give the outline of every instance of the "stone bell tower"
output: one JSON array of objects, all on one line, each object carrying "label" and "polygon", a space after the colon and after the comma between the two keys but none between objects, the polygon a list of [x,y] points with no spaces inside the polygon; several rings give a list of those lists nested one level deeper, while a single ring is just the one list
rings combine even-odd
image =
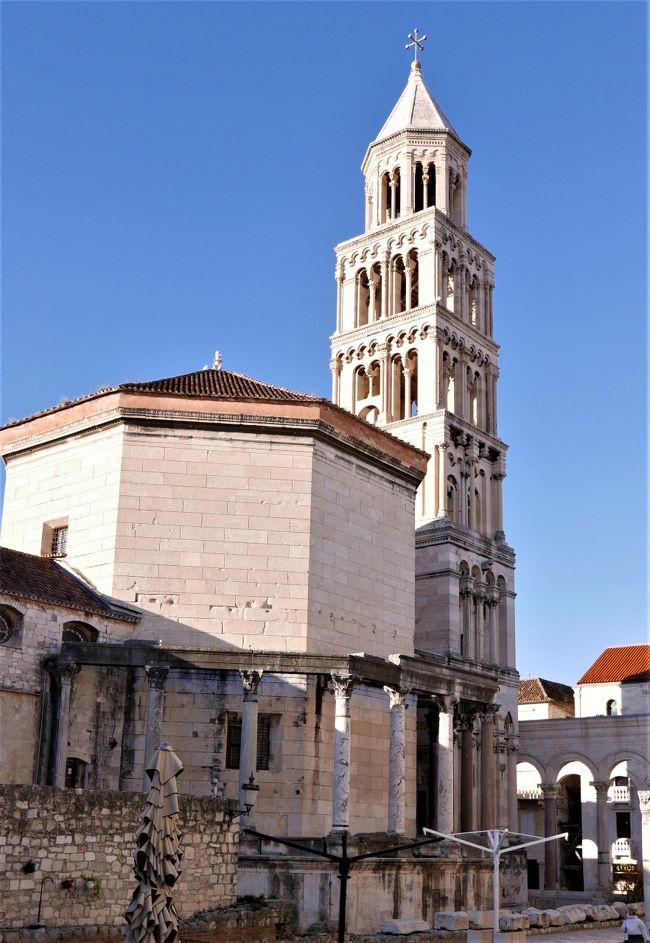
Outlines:
[{"label": "stone bell tower", "polygon": [[502,516],[502,483],[505,476],[505,444],[498,435],[497,416],[498,346],[493,337],[493,256],[468,230],[468,164],[471,153],[427,88],[416,57],[405,88],[375,140],[369,146],[362,165],[365,182],[365,232],[336,246],[337,321],[332,340],[332,401],[431,454],[428,471],[418,493],[416,507],[417,587],[416,649],[456,654],[476,663],[514,669],[514,553],[505,541]]}]

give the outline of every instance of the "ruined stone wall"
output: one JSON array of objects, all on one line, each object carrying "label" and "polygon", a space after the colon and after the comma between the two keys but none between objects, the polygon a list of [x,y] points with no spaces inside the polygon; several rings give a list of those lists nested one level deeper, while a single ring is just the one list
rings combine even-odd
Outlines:
[{"label": "ruined stone wall", "polygon": [[[130,638],[134,630],[134,623],[81,612],[60,606],[17,598],[2,593],[0,602],[20,614],[15,633],[8,642],[0,647],[0,783],[29,784],[36,781],[38,756],[39,729],[46,731],[50,721],[47,710],[42,707],[42,687],[49,682],[44,676],[44,659],[60,651],[64,623],[79,620],[96,631],[98,640],[104,642],[120,642]],[[77,675],[73,687],[72,716],[78,718],[77,725],[72,725],[71,754],[90,762],[93,757],[99,757],[98,777],[94,784],[103,788],[117,788],[117,782],[101,765],[119,763],[119,757],[102,742],[102,735],[107,734],[107,740],[119,742],[121,735],[119,712],[116,708],[116,687],[121,683],[117,675],[106,669],[101,673],[89,668]]]},{"label": "ruined stone wall", "polygon": [[[0,787],[0,927],[19,927],[36,922],[40,892],[44,877],[43,891],[42,922],[50,927],[77,925],[123,924],[122,914],[135,887],[131,854],[144,807],[144,795],[5,785]],[[238,825],[224,821],[224,804],[218,800],[180,797],[180,827],[182,832],[183,872],[173,896],[181,918],[203,909],[230,906],[236,898],[236,862],[238,843]],[[97,893],[84,887],[84,876],[96,877],[101,885]],[[22,870],[29,860],[36,866],[31,874]]]}]

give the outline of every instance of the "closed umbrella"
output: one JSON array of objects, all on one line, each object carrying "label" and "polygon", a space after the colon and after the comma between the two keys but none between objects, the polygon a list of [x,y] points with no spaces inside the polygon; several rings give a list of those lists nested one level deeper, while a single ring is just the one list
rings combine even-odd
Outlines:
[{"label": "closed umbrella", "polygon": [[151,782],[142,824],[136,832],[136,847],[133,853],[135,874],[138,882],[129,905],[124,915],[129,928],[124,943],[175,943],[178,939],[178,916],[172,900],[173,888],[180,874],[181,851],[178,818],[179,809],[176,779],[184,768],[169,743],[162,743],[154,754],[146,772]]}]

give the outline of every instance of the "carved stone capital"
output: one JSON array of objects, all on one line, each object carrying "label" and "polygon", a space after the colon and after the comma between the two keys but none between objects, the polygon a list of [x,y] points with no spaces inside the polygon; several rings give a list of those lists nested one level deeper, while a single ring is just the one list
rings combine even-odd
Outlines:
[{"label": "carved stone capital", "polygon": [[610,785],[610,782],[600,781],[591,781],[590,785],[594,787],[597,795],[597,800],[606,800]]},{"label": "carved stone capital", "polygon": [[336,698],[344,698],[349,699],[357,679],[351,676],[345,675],[336,675],[332,674],[331,678],[334,689],[334,694]]},{"label": "carved stone capital", "polygon": [[145,665],[145,670],[150,690],[151,689],[161,691],[164,689],[165,682],[169,672],[169,668],[164,666]]},{"label": "carved stone capital", "polygon": [[244,690],[245,697],[255,697],[257,696],[263,672],[256,670],[242,670],[239,672]]},{"label": "carved stone capital", "polygon": [[404,706],[406,698],[410,690],[384,685],[384,691],[389,695],[389,704],[391,709],[400,706]]},{"label": "carved stone capital", "polygon": [[556,783],[541,783],[540,787],[544,798],[544,800],[554,800],[558,797],[560,786]]},{"label": "carved stone capital", "polygon": [[473,591],[474,587],[474,577],[468,575],[460,576],[459,585],[459,591],[461,595],[471,595]]},{"label": "carved stone capital", "polygon": [[638,790],[637,794],[638,796],[640,810],[642,814],[650,814],[650,788],[645,790]]},{"label": "carved stone capital", "polygon": [[436,694],[431,697],[432,702],[437,706],[440,712],[447,714],[452,713],[457,703],[457,698],[455,695],[447,694]]},{"label": "carved stone capital", "polygon": [[53,665],[53,670],[58,680],[61,685],[71,685],[73,679],[80,670],[80,666],[72,662],[60,662]]}]

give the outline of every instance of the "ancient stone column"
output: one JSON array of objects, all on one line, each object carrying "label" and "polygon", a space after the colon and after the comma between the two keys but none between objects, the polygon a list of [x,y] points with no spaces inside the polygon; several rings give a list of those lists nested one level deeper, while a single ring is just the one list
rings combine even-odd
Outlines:
[{"label": "ancient stone column", "polygon": [[448,447],[446,443],[441,443],[436,445],[438,456],[438,487],[439,491],[438,500],[438,518],[447,517],[447,500],[446,477],[446,473],[445,452]]},{"label": "ancient stone column", "polygon": [[145,730],[145,743],[143,763],[143,791],[149,791],[150,781],[146,771],[154,753],[162,739],[162,731],[164,700],[164,687],[169,668],[146,665],[145,670],[148,683],[148,691]]},{"label": "ancient stone column", "polygon": [[472,620],[471,616],[472,594],[474,583],[473,577],[466,575],[460,577],[459,586],[459,591],[462,601],[462,654],[469,658],[474,658],[474,649],[472,635]]},{"label": "ancient stone column", "polygon": [[508,788],[508,828],[512,831],[519,831],[519,822],[517,792],[517,754],[520,748],[512,735],[507,744],[507,766]]},{"label": "ancient stone column", "polygon": [[650,790],[639,790],[638,795],[642,824],[641,834],[642,852],[643,888],[643,897],[645,909],[645,919],[647,924],[650,919]]},{"label": "ancient stone column", "polygon": [[481,829],[489,829],[496,827],[495,814],[495,789],[496,783],[495,764],[494,722],[496,713],[499,709],[497,705],[488,705],[485,711],[481,713],[481,769],[480,792],[480,813]]},{"label": "ancient stone column", "polygon": [[406,746],[405,707],[406,692],[399,689],[385,686],[384,690],[389,695],[390,711],[389,772],[388,821],[388,832],[397,835],[405,835],[406,766],[405,750]]},{"label": "ancient stone column", "polygon": [[454,711],[455,701],[452,697],[448,696],[436,696],[434,700],[439,708],[437,763],[438,782],[437,801],[437,813],[436,826],[437,830],[447,834],[453,833],[454,827]]},{"label": "ancient stone column", "polygon": [[339,832],[347,831],[349,827],[350,770],[350,758],[351,736],[350,728],[351,708],[351,697],[355,679],[349,676],[332,675],[335,698],[334,776],[333,791],[332,831]]},{"label": "ancient stone column", "polygon": [[461,831],[466,832],[474,830],[474,814],[473,801],[474,797],[473,782],[473,769],[474,737],[473,724],[475,716],[473,710],[465,709],[461,715]]},{"label": "ancient stone column", "polygon": [[499,660],[499,646],[498,633],[497,610],[499,599],[499,591],[497,587],[492,585],[488,587],[487,593],[488,611],[489,660],[490,664],[498,664]]},{"label": "ancient stone column", "polygon": [[[544,837],[549,837],[557,833],[557,809],[556,802],[560,787],[555,783],[542,783],[541,787],[544,799]],[[551,841],[544,844],[545,855],[544,870],[544,890],[557,890],[558,876],[558,866],[557,841]]]},{"label": "ancient stone column", "polygon": [[332,400],[336,405],[339,401],[340,383],[341,362],[338,358],[330,360],[330,367],[332,375]]},{"label": "ancient stone column", "polygon": [[66,770],[68,738],[70,698],[73,678],[79,670],[79,666],[72,663],[59,663],[54,668],[54,672],[57,679],[58,691],[58,701],[52,782],[54,787],[64,787]]},{"label": "ancient stone column", "polygon": [[411,400],[412,378],[413,368],[409,365],[405,365],[403,368],[403,373],[405,380],[404,412],[404,414],[402,418],[407,419],[411,417]]},{"label": "ancient stone column", "polygon": [[608,887],[611,882],[612,878],[610,853],[607,823],[607,796],[609,788],[609,782],[599,781],[590,782],[596,792],[597,840],[598,856],[598,886]]},{"label": "ancient stone column", "polygon": [[[244,785],[248,783],[251,775],[255,776],[257,757],[258,703],[258,693],[262,672],[254,670],[240,670],[240,676],[243,687],[243,698],[241,728],[239,772],[239,808],[243,810],[248,800]],[[251,824],[250,814],[247,824]]]}]

